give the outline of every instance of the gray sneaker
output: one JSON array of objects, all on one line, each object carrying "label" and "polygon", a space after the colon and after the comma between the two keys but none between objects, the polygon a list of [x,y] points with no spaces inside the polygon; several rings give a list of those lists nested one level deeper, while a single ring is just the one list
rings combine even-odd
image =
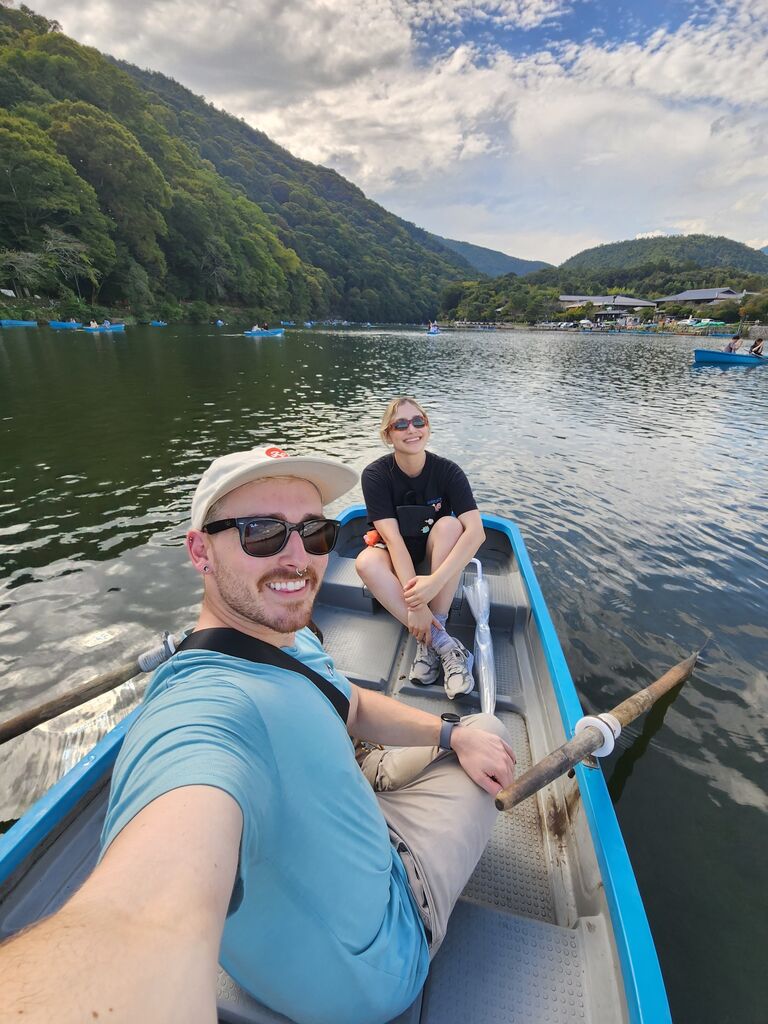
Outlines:
[{"label": "gray sneaker", "polygon": [[456,645],[440,655],[444,674],[444,684],[447,696],[453,700],[457,695],[471,692],[474,688],[475,682],[472,675],[473,655],[456,639]]},{"label": "gray sneaker", "polygon": [[418,641],[415,656],[409,679],[411,683],[423,686],[429,686],[438,681],[442,667],[440,658],[432,646]]}]

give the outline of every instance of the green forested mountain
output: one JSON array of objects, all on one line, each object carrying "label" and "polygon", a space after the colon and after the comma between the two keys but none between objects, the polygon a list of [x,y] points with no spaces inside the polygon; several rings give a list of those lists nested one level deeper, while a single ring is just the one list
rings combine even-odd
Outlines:
[{"label": "green forested mountain", "polygon": [[552,266],[544,261],[535,261],[512,257],[500,251],[494,250],[469,243],[432,235],[437,242],[457,253],[471,265],[479,273],[492,277],[496,277],[512,273],[518,276],[523,276]]},{"label": "green forested mountain", "polygon": [[580,252],[564,262],[559,269],[563,271],[585,271],[589,273],[599,273],[620,270],[626,271],[655,264],[707,268],[726,267],[753,273],[768,273],[768,255],[724,236],[690,235],[656,237],[630,240],[601,245]]},{"label": "green forested mountain", "polygon": [[236,119],[218,111],[170,80],[118,64],[60,34],[57,25],[27,10],[0,7],[0,284],[56,297],[69,315],[93,302],[127,304],[135,313],[173,311],[181,300],[206,309],[223,304],[244,306],[265,317],[342,315],[352,319],[422,319],[435,314],[435,296],[450,279],[470,276],[470,266],[421,230],[387,213],[334,172],[300,161]]},{"label": "green forested mountain", "polygon": [[332,303],[353,319],[393,320],[408,316],[417,320],[434,315],[436,297],[446,280],[473,275],[471,265],[427,232],[391,214],[365,197],[362,191],[335,172],[299,159],[241,120],[218,110],[168,77],[119,62],[119,67],[175,116],[171,130],[214,166],[218,173],[263,209],[274,225],[281,242],[327,274],[333,288]]}]

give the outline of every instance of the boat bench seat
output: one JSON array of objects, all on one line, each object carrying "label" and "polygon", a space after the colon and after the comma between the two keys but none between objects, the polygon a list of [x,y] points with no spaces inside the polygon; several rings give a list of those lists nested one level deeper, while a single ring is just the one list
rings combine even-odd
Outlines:
[{"label": "boat bench seat", "polygon": [[[335,553],[331,554],[319,597],[321,603],[347,609],[370,613],[381,607],[357,574],[354,558],[342,556]],[[485,578],[488,582],[493,609],[491,625],[500,628],[512,628],[519,623],[525,624],[530,608],[520,574],[515,572],[499,575],[486,573]],[[452,624],[474,626],[474,617],[463,592],[463,584],[472,582],[475,578],[474,567],[464,571],[451,606],[450,617]]]}]

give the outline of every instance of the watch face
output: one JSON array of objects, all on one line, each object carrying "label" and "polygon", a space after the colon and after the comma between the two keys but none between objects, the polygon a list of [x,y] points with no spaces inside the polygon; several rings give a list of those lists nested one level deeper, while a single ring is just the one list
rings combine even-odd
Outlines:
[{"label": "watch face", "polygon": [[460,721],[460,716],[455,713],[443,713],[441,716],[441,720],[445,722],[453,723],[458,724]]}]

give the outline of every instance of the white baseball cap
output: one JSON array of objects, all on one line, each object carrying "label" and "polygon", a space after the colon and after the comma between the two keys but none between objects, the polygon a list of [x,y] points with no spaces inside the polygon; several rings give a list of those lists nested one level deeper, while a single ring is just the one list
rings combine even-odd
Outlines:
[{"label": "white baseball cap", "polygon": [[258,479],[279,476],[292,476],[309,481],[317,487],[324,506],[352,488],[358,482],[359,476],[356,470],[336,459],[321,455],[290,455],[275,445],[264,447],[230,453],[214,460],[203,474],[192,499],[191,514],[191,529],[200,530],[204,524],[210,508],[218,500],[238,487]]}]

